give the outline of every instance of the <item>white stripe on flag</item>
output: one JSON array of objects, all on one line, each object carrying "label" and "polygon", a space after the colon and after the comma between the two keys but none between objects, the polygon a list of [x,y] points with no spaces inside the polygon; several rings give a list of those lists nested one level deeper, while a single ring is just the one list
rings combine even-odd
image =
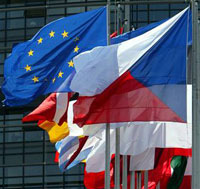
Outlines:
[{"label": "white stripe on flag", "polygon": [[63,116],[67,109],[68,105],[68,100],[69,102],[68,95],[70,94],[66,93],[56,93],[56,109],[55,114],[53,120],[54,122],[59,123],[60,120]]}]

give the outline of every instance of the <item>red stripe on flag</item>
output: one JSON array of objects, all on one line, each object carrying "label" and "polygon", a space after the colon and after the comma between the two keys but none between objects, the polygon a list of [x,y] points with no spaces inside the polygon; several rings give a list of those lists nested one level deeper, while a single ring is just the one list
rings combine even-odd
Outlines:
[{"label": "red stripe on flag", "polygon": [[59,154],[57,150],[55,154],[54,162],[57,163],[59,162]]},{"label": "red stripe on flag", "polygon": [[65,167],[65,169],[73,162],[80,152],[85,144],[88,138],[88,136],[86,136],[84,137],[79,139],[79,147],[78,148],[71,157],[67,163]]},{"label": "red stripe on flag", "polygon": [[56,93],[53,93],[45,99],[35,110],[26,116],[21,120],[24,122],[28,122],[41,120],[45,120],[52,121],[54,117],[56,110]]},{"label": "red stripe on flag", "polygon": [[77,101],[74,105],[74,122],[81,126],[86,124],[109,123],[123,122],[144,121],[163,121],[184,122],[177,114],[166,105],[146,87],[135,79],[133,77],[130,72],[126,72],[112,84],[102,93],[98,95],[91,97],[79,97]]}]

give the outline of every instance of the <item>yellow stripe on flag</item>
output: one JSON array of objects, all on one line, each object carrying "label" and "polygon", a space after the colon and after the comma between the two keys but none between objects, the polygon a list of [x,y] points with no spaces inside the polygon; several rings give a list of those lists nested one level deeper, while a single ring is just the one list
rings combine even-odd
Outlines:
[{"label": "yellow stripe on flag", "polygon": [[64,138],[69,135],[69,130],[68,125],[65,121],[60,127],[57,123],[48,121],[45,121],[37,125],[41,128],[47,131],[51,143],[54,143]]}]

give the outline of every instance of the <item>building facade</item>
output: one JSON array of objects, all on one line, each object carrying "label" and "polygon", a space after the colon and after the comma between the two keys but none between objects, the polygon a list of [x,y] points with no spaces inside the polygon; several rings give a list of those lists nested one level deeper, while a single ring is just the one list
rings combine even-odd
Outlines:
[{"label": "building facade", "polygon": [[[57,165],[54,161],[55,153],[55,146],[49,142],[48,135],[34,123],[28,124],[22,124],[21,120],[23,116],[30,112],[39,105],[39,103],[46,97],[41,97],[30,104],[22,107],[4,107],[2,103],[0,106],[0,188],[6,189],[11,188],[47,188],[62,189],[66,188],[75,189],[84,189],[83,181],[84,165],[80,164],[64,173],[61,173]],[[42,27],[52,21],[62,17],[91,10],[97,8],[106,4],[106,0],[1,0],[0,3],[0,87],[3,82],[4,59],[11,53],[12,46],[18,43],[31,39],[36,32]],[[183,1],[171,3],[154,3],[150,4],[135,0],[135,4],[121,6],[121,17],[126,31],[144,26],[150,23],[171,17],[187,6]],[[114,4],[111,7],[111,33],[116,30],[116,10]],[[5,98],[0,92],[0,99],[1,101]],[[123,22],[126,18],[129,22]]]}]

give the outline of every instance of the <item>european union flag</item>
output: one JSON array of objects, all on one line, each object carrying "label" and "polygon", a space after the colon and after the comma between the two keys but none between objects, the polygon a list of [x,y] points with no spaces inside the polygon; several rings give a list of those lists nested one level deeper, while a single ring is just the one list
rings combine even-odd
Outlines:
[{"label": "european union flag", "polygon": [[106,6],[95,10],[59,19],[59,20],[52,22],[42,28],[31,40],[17,45],[13,48],[12,53],[5,61],[4,74],[5,79],[2,88],[3,93],[5,96],[5,105],[14,106],[24,105],[30,102],[40,95],[55,92],[70,92],[69,83],[74,71],[73,57],[79,53],[91,49],[96,46],[103,46],[107,45]]}]

